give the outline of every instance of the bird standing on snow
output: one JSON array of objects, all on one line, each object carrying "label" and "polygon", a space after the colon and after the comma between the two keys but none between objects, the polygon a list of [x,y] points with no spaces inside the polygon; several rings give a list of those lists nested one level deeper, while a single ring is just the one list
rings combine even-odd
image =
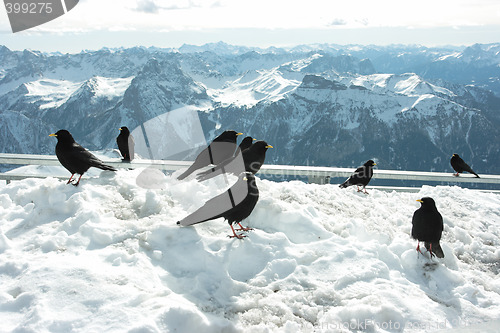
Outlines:
[{"label": "bird standing on snow", "polygon": [[357,191],[360,192],[359,186],[363,186],[363,190],[365,194],[369,194],[368,193],[365,188],[370,181],[373,175],[373,167],[377,164],[372,160],[368,160],[364,165],[360,166],[355,171],[344,183],[339,185],[340,188],[345,188],[349,186],[356,185],[357,187]]},{"label": "bird standing on snow", "polygon": [[453,154],[450,161],[451,165],[456,172],[456,173],[453,175],[458,177],[460,173],[466,171],[470,173],[475,175],[478,178],[480,178],[478,174],[474,172],[470,166],[457,154]]},{"label": "bird standing on snow", "polygon": [[120,128],[119,127],[120,133],[116,139],[117,144],[120,152],[123,158],[122,161],[126,162],[130,162],[134,157],[134,148],[135,144],[133,136],[131,135],[129,129],[124,126]]},{"label": "bird standing on snow", "polygon": [[431,254],[431,259],[435,255],[439,258],[444,258],[444,254],[440,245],[440,241],[443,229],[443,218],[436,208],[435,201],[429,197],[425,197],[416,201],[421,202],[421,207],[414,212],[412,220],[412,228],[411,235],[414,239],[418,240],[418,244],[416,250],[421,253],[422,253],[419,246],[420,241],[424,241],[425,247]]},{"label": "bird standing on snow", "polygon": [[207,166],[211,164],[216,165],[229,158],[235,153],[237,136],[242,134],[235,131],[224,131],[222,134],[215,138],[209,146],[199,153],[192,165],[183,173],[176,179],[182,180],[188,176],[194,171]]},{"label": "bird standing on snow", "polygon": [[76,142],[69,131],[62,129],[55,133],[48,135],[56,137],[58,141],[55,149],[56,155],[61,164],[72,174],[67,183],[68,185],[70,183],[75,173],[80,174],[78,181],[73,185],[77,186],[78,185],[83,174],[91,167],[95,167],[104,170],[117,171],[114,167],[105,164],[91,153]]},{"label": "bird standing on snow", "polygon": [[[233,236],[228,237],[242,238],[246,237],[241,234],[236,234],[236,231],[248,231],[253,229],[243,227],[240,223],[251,214],[259,198],[259,191],[256,185],[255,176],[250,172],[244,172],[239,175],[238,179],[233,186],[223,193],[209,200],[200,208],[177,223],[178,225],[187,226],[208,221],[222,217],[228,222],[233,232]],[[232,223],[236,223],[241,227],[235,231]]]},{"label": "bird standing on snow", "polygon": [[224,173],[229,173],[238,174],[245,171],[255,174],[259,171],[265,160],[266,150],[274,147],[263,141],[257,141],[247,149],[246,149],[241,152],[241,157],[239,154],[222,162],[215,167],[199,174],[196,178],[200,181],[203,181]]}]

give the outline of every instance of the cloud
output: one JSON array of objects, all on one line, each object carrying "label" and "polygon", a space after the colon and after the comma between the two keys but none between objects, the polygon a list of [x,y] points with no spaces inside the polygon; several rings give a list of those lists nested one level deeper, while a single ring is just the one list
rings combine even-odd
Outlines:
[{"label": "cloud", "polygon": [[364,26],[368,26],[370,22],[369,23],[369,19],[365,17],[366,18],[358,19],[354,20],[357,22],[355,23],[358,23]]},{"label": "cloud", "polygon": [[342,26],[347,25],[347,21],[343,19],[339,18],[336,18],[328,24],[331,26]]},{"label": "cloud", "polygon": [[156,14],[161,11],[180,10],[186,10],[200,8],[216,8],[223,7],[223,4],[217,0],[213,1],[181,0],[177,0],[169,1],[167,5],[160,5],[156,3],[160,0],[138,0],[137,3],[136,11],[140,12]]},{"label": "cloud", "polygon": [[153,0],[139,0],[137,4],[137,11],[142,12],[153,14],[157,14],[159,12],[160,6],[159,8]]}]

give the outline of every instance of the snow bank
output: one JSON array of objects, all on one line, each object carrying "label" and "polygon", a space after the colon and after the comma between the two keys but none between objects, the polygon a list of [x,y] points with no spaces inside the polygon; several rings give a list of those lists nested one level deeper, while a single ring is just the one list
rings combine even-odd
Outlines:
[{"label": "snow bank", "polygon": [[[500,319],[500,246],[500,196],[456,187],[423,187],[419,193],[390,193],[372,190],[368,196],[333,185],[310,185],[297,182],[277,183],[258,179],[261,196],[254,212],[245,223],[254,228],[244,240],[226,238],[231,229],[222,219],[188,227],[178,227],[176,222],[215,195],[214,181],[199,183],[194,180],[180,182],[169,176],[164,178],[163,190],[144,189],[136,185],[136,179],[142,170],[120,170],[116,173],[105,172],[74,187],[52,178],[17,181],[0,188],[0,331],[45,332],[340,332],[358,331],[379,332],[415,332],[457,328]],[[444,218],[445,228],[442,243],[445,259],[439,260],[416,254],[416,243],[410,236],[412,213],[420,205],[415,200],[423,196],[432,196]]]}]

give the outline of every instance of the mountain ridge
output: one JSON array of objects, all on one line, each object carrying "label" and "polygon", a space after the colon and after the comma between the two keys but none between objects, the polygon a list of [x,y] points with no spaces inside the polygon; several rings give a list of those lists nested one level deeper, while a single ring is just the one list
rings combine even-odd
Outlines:
[{"label": "mountain ridge", "polygon": [[[207,140],[211,140],[221,129],[232,128],[265,140],[277,147],[268,157],[268,163],[343,166],[356,166],[368,159],[377,159],[384,169],[432,170],[451,170],[448,160],[452,153],[459,153],[483,173],[500,173],[500,134],[497,129],[500,122],[500,90],[495,90],[497,77],[491,71],[489,78],[465,77],[448,80],[450,66],[465,74],[471,65],[481,69],[481,73],[500,63],[499,44],[479,45],[459,49],[427,48],[415,46],[368,47],[323,45],[319,48],[300,46],[288,49],[270,49],[242,48],[225,44],[211,44],[204,47],[182,47],[178,49],[141,48],[89,51],[73,55],[49,54],[33,51],[11,51],[4,47],[0,48],[0,60],[5,60],[0,67],[0,119],[5,120],[0,141],[0,151],[24,153],[54,153],[45,132],[65,128],[71,131],[80,143],[91,149],[114,148],[117,132],[112,130],[125,125],[133,129],[172,110],[188,106],[196,109]],[[13,124],[25,121],[34,127],[23,143]],[[437,75],[438,64],[443,66],[442,78]],[[387,62],[380,63],[383,53]],[[432,68],[430,74],[421,68]]]}]

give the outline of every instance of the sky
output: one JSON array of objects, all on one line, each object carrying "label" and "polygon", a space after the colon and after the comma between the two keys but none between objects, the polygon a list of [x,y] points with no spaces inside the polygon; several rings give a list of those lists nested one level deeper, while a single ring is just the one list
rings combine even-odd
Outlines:
[{"label": "sky", "polygon": [[500,0],[423,0],[419,1],[385,0],[380,1],[368,0],[347,1],[327,0],[287,1],[281,0],[80,0],[78,5],[64,15],[37,27],[12,34],[5,6],[0,9],[0,44],[15,50],[30,49],[45,51],[76,52],[99,49],[103,47],[131,47],[135,46],[178,47],[184,44],[201,45],[207,43],[222,41],[230,44],[263,47],[275,46],[279,47],[318,43],[351,44],[417,44],[429,46],[454,45],[471,45],[475,43],[494,43],[500,40]]}]

